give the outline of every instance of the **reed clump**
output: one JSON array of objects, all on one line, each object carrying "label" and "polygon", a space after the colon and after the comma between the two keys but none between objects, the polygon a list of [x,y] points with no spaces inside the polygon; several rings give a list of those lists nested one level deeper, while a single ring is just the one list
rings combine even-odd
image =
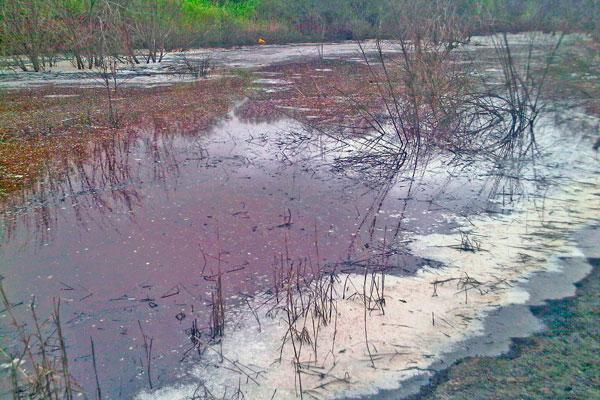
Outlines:
[{"label": "reed clump", "polygon": [[31,319],[31,326],[17,318],[15,310],[17,306],[24,307],[24,304],[16,305],[10,302],[0,280],[0,296],[5,309],[16,336],[18,345],[10,350],[0,348],[0,357],[4,358],[5,367],[8,371],[8,384],[10,395],[13,400],[25,399],[64,400],[72,400],[75,396],[85,394],[72,377],[69,367],[68,353],[60,316],[61,310],[61,304],[60,299],[54,299],[52,314],[42,321],[37,314],[35,299],[28,306]]}]

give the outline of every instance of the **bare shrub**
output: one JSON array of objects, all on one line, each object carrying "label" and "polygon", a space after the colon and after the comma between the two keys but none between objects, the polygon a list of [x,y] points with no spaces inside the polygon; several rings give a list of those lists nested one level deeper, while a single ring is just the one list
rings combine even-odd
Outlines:
[{"label": "bare shrub", "polygon": [[211,70],[211,59],[210,55],[198,59],[194,58],[191,58],[184,54],[180,59],[182,65],[174,65],[169,67],[173,72],[181,76],[190,75],[195,78],[207,78]]},{"label": "bare shrub", "polygon": [[498,61],[502,70],[501,84],[483,93],[477,105],[478,109],[488,113],[490,118],[497,121],[489,131],[493,140],[492,147],[517,156],[523,156],[536,147],[536,140],[534,126],[540,114],[544,109],[546,103],[541,100],[550,68],[555,60],[557,52],[564,38],[564,33],[548,48],[548,44],[540,43],[539,34],[534,33],[529,35],[524,55],[520,56],[514,54],[514,45],[510,44],[506,32],[494,38],[494,46]]},{"label": "bare shrub", "polygon": [[8,53],[20,69],[24,71],[32,70],[36,72],[42,71],[53,65],[58,49],[58,30],[57,21],[52,18],[52,2],[41,0],[13,0],[0,3],[0,31],[3,49]]},{"label": "bare shrub", "polygon": [[[371,58],[362,43],[358,43],[364,62],[368,66],[370,78],[376,89],[377,103],[383,112],[374,111],[373,107],[360,102],[355,105],[376,134],[372,136],[369,144],[369,148],[383,148],[387,152],[402,154],[405,158],[414,153],[418,159],[419,149],[423,143],[434,142],[444,145],[472,128],[474,121],[466,117],[466,102],[472,95],[472,81],[469,68],[458,62],[453,50],[469,41],[469,30],[461,23],[451,2],[444,1],[427,4],[418,2],[407,2],[399,15],[396,44],[375,41],[375,58]],[[385,54],[385,46],[396,47],[400,56],[391,57]]]},{"label": "bare shrub", "polygon": [[70,371],[66,344],[62,329],[62,325],[60,317],[60,299],[55,299],[52,313],[49,319],[41,320],[37,316],[35,298],[29,306],[33,328],[29,330],[26,324],[18,320],[14,312],[15,306],[9,300],[0,281],[0,296],[20,345],[20,348],[17,353],[12,353],[0,348],[0,355],[8,365],[10,372],[9,383],[12,393],[13,399],[29,398],[34,399],[57,399],[71,400],[80,393],[83,393],[72,377]]}]

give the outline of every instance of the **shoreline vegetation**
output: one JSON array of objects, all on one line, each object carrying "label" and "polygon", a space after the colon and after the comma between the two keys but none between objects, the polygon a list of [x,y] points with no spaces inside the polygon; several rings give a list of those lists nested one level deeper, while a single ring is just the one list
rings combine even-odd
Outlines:
[{"label": "shoreline vegetation", "polygon": [[[74,67],[80,70],[102,68],[104,56],[112,55],[133,65],[161,62],[168,52],[205,47],[231,46],[264,43],[318,42],[348,40],[410,38],[411,25],[425,17],[437,26],[439,39],[448,34],[462,33],[460,40],[468,41],[471,36],[507,32],[539,31],[550,32],[586,32],[597,38],[599,34],[600,6],[593,0],[556,1],[552,0],[461,0],[457,1],[439,0],[373,0],[325,1],[302,0],[28,0],[2,0],[0,4],[0,52],[7,67],[23,70],[41,71],[51,68],[60,58],[70,59]],[[452,32],[444,31],[452,22]]]},{"label": "shoreline vegetation", "polygon": [[[164,98],[172,91],[196,96],[193,91],[208,93],[195,98],[195,104],[227,101],[216,88],[221,80],[226,87],[232,79],[216,76],[220,72],[248,79],[252,71],[216,71],[209,56],[198,59],[184,55],[168,73],[196,81],[192,84],[171,83],[173,88],[124,88],[127,78],[120,70],[128,65],[157,64],[170,52],[214,45],[256,44],[263,36],[267,43],[285,43],[298,41],[357,40],[358,47],[362,38],[377,38],[378,55],[364,55],[363,68],[355,65],[346,81],[339,79],[320,93],[321,88],[312,96],[297,96],[285,105],[294,108],[316,105],[322,118],[359,114],[357,124],[379,130],[375,108],[386,107],[387,119],[407,119],[413,125],[427,125],[432,121],[421,121],[419,108],[427,108],[427,117],[438,125],[474,99],[459,104],[448,100],[448,96],[463,97],[481,83],[468,74],[481,67],[471,60],[460,60],[464,65],[458,67],[455,50],[468,44],[474,34],[496,34],[497,60],[504,58],[507,88],[506,107],[514,108],[513,119],[521,112],[530,113],[534,120],[540,111],[531,96],[540,97],[542,86],[560,88],[555,98],[569,91],[572,97],[586,98],[584,107],[594,115],[598,115],[598,60],[599,4],[589,0],[558,2],[547,0],[462,0],[458,1],[354,0],[345,2],[301,0],[118,0],[2,0],[0,4],[0,38],[1,68],[26,71],[46,71],[70,63],[72,69],[92,71],[97,77],[97,89],[64,88],[49,86],[34,89],[0,90],[0,198],[32,184],[39,173],[41,159],[63,147],[84,147],[86,133],[101,136],[130,128],[135,122],[130,113],[168,114],[175,116],[182,106],[180,101],[169,101]],[[546,51],[546,70],[535,69],[541,76],[539,80],[528,69],[534,65],[521,65],[522,70],[511,69],[511,49],[502,42],[502,34],[523,31],[552,31],[557,47],[553,51],[538,48],[531,38],[530,57]],[[389,58],[381,52],[379,39],[395,39],[402,49],[399,56]],[[255,111],[264,114],[272,110],[279,94],[274,93],[262,101],[253,102]],[[570,32],[580,32],[589,35],[578,43],[564,44],[561,36]],[[399,136],[421,136],[420,127],[406,129],[393,124]],[[309,75],[294,89],[302,94],[314,79]],[[160,107],[139,100],[146,95],[159,99]],[[396,106],[398,101],[413,105],[401,111]],[[331,101],[336,95],[346,100],[337,104]],[[482,112],[490,111],[488,105],[478,104]],[[190,97],[184,107],[195,107]],[[213,75],[209,82],[197,79]],[[455,125],[442,130],[463,128]],[[531,86],[520,93],[522,85]]]}]

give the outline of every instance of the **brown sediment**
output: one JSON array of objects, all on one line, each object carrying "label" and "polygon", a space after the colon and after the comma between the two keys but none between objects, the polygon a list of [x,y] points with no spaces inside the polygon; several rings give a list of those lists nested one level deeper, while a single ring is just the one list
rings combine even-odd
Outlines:
[{"label": "brown sediment", "polygon": [[290,116],[311,124],[340,124],[344,123],[361,126],[361,113],[356,112],[356,107],[376,108],[380,106],[376,85],[370,77],[368,67],[360,63],[334,61],[333,62],[296,63],[262,68],[258,73],[273,74],[277,79],[289,82],[289,85],[274,91],[258,91],[253,94],[249,102],[243,106],[239,113],[242,119],[253,120],[260,120],[275,114]]},{"label": "brown sediment", "polygon": [[0,108],[0,195],[6,195],[34,183],[42,168],[67,155],[82,157],[90,141],[105,141],[138,129],[151,121],[154,126],[162,130],[176,129],[181,134],[195,134],[207,129],[230,111],[234,101],[239,99],[244,93],[246,85],[244,80],[236,77],[229,77],[153,88],[133,87],[119,88],[113,96],[118,116],[118,127],[110,126],[107,116],[107,104],[105,88],[47,87],[3,93]]},{"label": "brown sediment", "polygon": [[[150,124],[160,130],[176,130],[182,134],[194,134],[207,129],[231,110],[234,101],[249,93],[247,78],[230,76],[196,82],[154,87],[121,87],[112,95],[119,125],[115,128],[109,123],[106,93],[103,87],[85,87],[48,86],[27,90],[7,91],[1,94],[3,102],[0,106],[0,195],[6,195],[33,184],[43,168],[64,157],[84,156],[88,142],[113,140],[116,135],[124,135]],[[257,73],[275,74],[291,84],[286,90],[252,91],[249,100],[234,111],[240,120],[254,122],[290,117],[312,124],[345,126],[368,128],[368,123],[355,107],[380,108],[375,83],[367,77],[367,67],[362,64],[342,62],[320,63],[297,63],[264,68]]]}]

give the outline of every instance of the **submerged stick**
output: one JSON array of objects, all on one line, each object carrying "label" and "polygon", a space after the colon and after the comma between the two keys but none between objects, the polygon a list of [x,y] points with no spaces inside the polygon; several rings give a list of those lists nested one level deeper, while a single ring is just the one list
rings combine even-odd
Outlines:
[{"label": "submerged stick", "polygon": [[90,335],[90,340],[92,356],[93,367],[95,376],[96,386],[96,390],[97,398],[98,400],[102,400],[101,387],[100,385],[98,373],[96,359],[94,342],[92,337]]},{"label": "submerged stick", "polygon": [[70,378],[68,363],[68,358],[66,350],[66,346],[63,334],[62,329],[60,318],[60,298],[54,300],[54,310],[53,317],[57,331],[59,341],[59,345],[61,352],[61,359],[63,376],[65,387],[65,400],[72,400],[73,396]]}]

